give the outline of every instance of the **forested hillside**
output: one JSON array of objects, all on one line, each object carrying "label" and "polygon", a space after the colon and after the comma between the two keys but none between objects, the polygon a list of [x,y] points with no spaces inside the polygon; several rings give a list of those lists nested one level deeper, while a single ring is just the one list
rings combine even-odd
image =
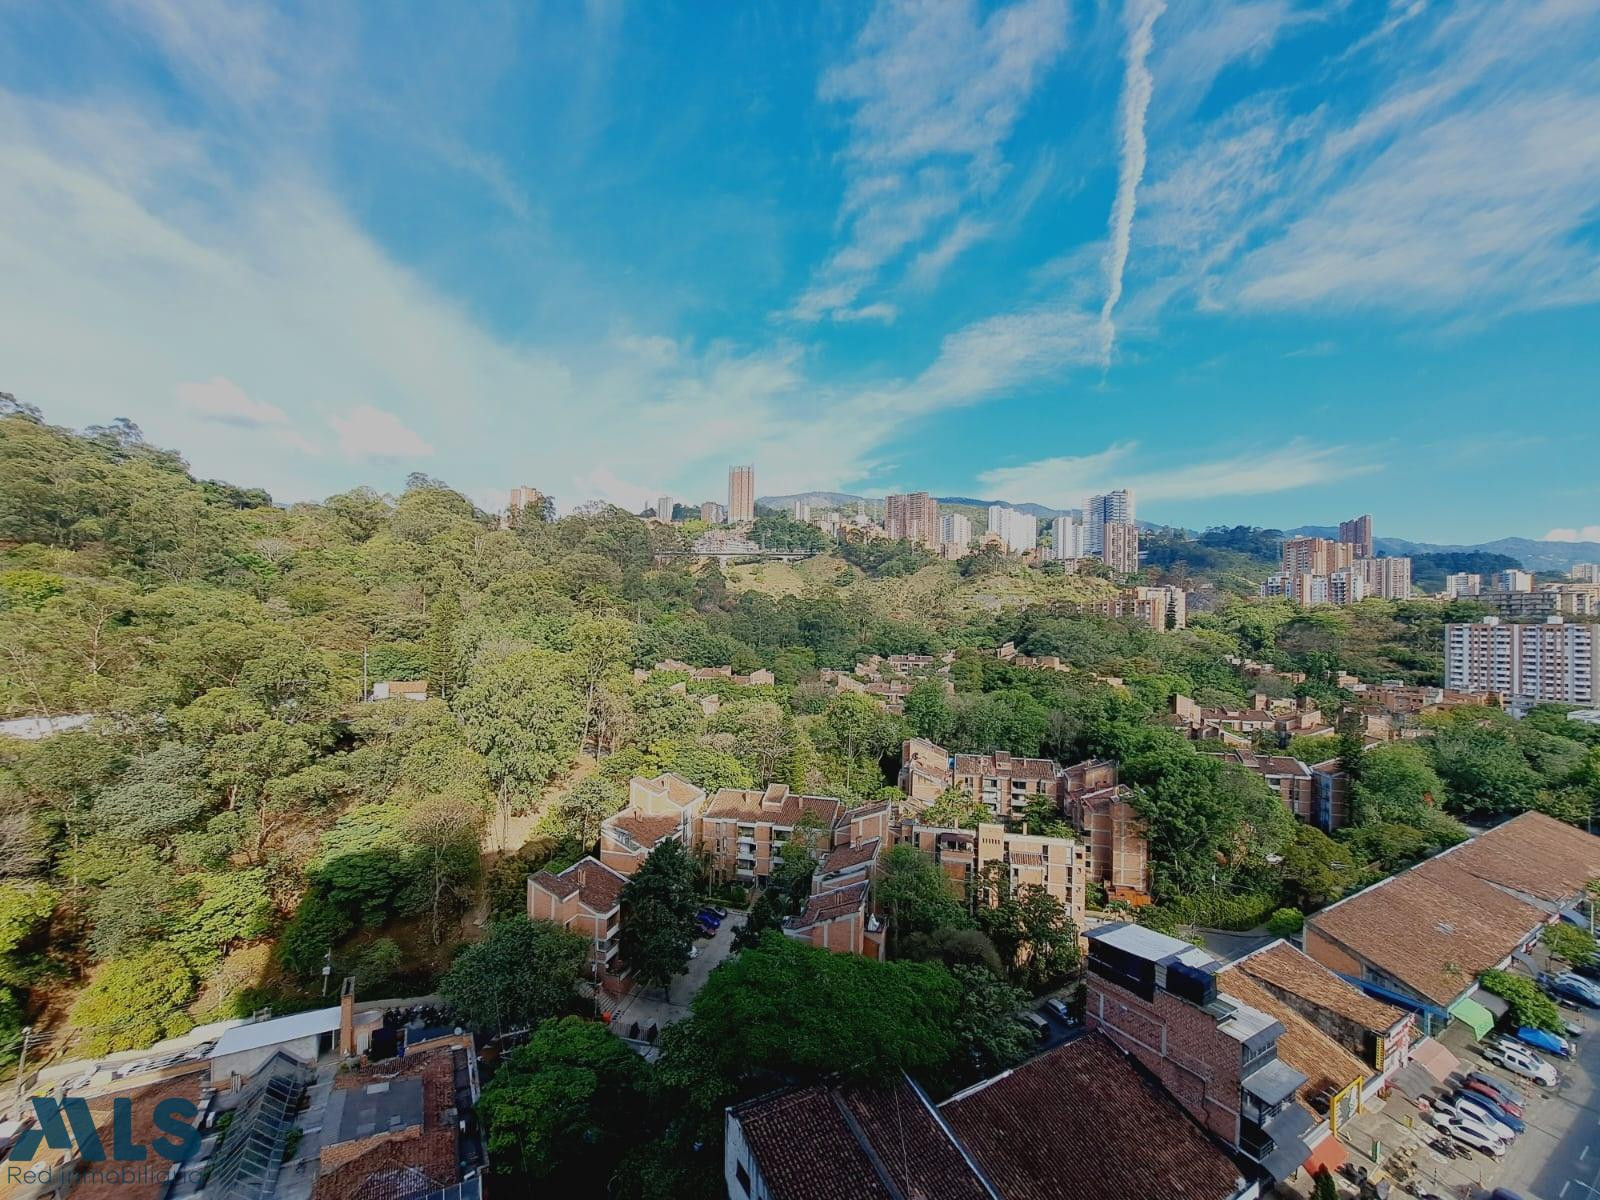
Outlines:
[{"label": "forested hillside", "polygon": [[[901,738],[915,731],[957,749],[1120,759],[1150,823],[1160,912],[1194,916],[1216,896],[1310,907],[1461,834],[1443,808],[1471,816],[1540,805],[1580,820],[1600,790],[1600,758],[1558,719],[1515,726],[1488,713],[1449,724],[1425,744],[1368,752],[1359,828],[1336,840],[1295,826],[1264,785],[1159,726],[1171,695],[1242,706],[1253,688],[1226,660],[1244,654],[1310,673],[1301,691],[1336,706],[1336,671],[1428,678],[1436,669],[1441,606],[1376,602],[1328,615],[1241,601],[1174,633],[1078,615],[1073,601],[1102,586],[975,558],[941,566],[904,544],[888,553],[841,547],[772,595],[709,566],[656,565],[657,539],[682,538],[605,504],[504,529],[439,480],[414,475],[398,497],[359,488],[316,504],[274,505],[262,491],[194,478],[179,455],[152,446],[126,421],[74,434],[13,403],[0,425],[0,717],[91,718],[87,726],[38,740],[0,740],[0,1049],[13,1056],[24,1020],[51,1032],[44,1052],[138,1047],[212,1017],[317,1003],[324,961],[372,994],[429,990],[458,951],[519,906],[528,871],[573,860],[592,844],[599,820],[622,806],[628,776],[670,768],[706,787],[778,782],[857,803],[888,793]],[[926,684],[895,717],[870,698],[824,691],[818,668],[849,668],[861,655],[956,650],[953,696]],[[776,685],[759,687],[632,672],[665,659],[773,671]],[[429,701],[363,702],[363,681],[426,679]],[[1003,641],[1076,667],[1060,674],[1009,667],[992,653]],[[706,717],[695,693],[718,690],[721,709]]]}]

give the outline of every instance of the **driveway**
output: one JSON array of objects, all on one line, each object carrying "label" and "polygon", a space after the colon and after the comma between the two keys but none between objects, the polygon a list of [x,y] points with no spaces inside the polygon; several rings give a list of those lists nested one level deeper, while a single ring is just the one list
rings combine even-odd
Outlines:
[{"label": "driveway", "polygon": [[658,1029],[689,1016],[692,999],[704,985],[712,970],[732,953],[734,932],[746,922],[746,913],[731,912],[711,939],[696,938],[694,942],[699,954],[690,960],[685,971],[672,979],[667,988],[640,988],[627,996],[612,1017],[611,1028],[627,1040],[633,1025],[637,1022],[641,1038],[653,1023]]}]

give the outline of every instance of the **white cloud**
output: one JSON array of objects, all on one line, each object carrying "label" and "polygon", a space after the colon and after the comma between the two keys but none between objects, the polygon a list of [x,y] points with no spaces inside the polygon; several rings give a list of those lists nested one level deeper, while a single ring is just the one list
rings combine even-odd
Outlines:
[{"label": "white cloud", "polygon": [[1543,540],[1561,542],[1600,542],[1600,523],[1576,528],[1557,528],[1549,530],[1544,536]]},{"label": "white cloud", "polygon": [[1108,244],[1105,256],[1106,293],[1100,316],[1101,359],[1109,364],[1115,337],[1114,311],[1122,295],[1137,199],[1137,190],[1145,171],[1147,152],[1145,121],[1154,83],[1147,62],[1153,41],[1154,25],[1166,8],[1164,0],[1135,0],[1124,13],[1127,25],[1126,62],[1119,116],[1120,143],[1117,187],[1109,220]]},{"label": "white cloud", "polygon": [[175,390],[180,405],[201,417],[222,423],[247,428],[286,424],[287,417],[283,410],[270,403],[252,400],[238,384],[222,376],[213,376],[209,381],[180,383]]},{"label": "white cloud", "polygon": [[1067,44],[1068,11],[1064,0],[1020,0],[983,16],[971,0],[929,4],[882,0],[856,38],[851,59],[825,72],[818,91],[823,101],[852,105],[849,142],[843,154],[848,179],[838,221],[847,234],[785,316],[804,322],[850,314],[857,298],[909,249],[936,237],[931,259],[921,260],[917,282],[926,287],[936,272],[977,239],[981,227],[970,223],[958,236],[965,208],[994,194],[1008,171],[1002,150],[1039,79]]},{"label": "white cloud", "polygon": [[328,421],[337,436],[341,451],[349,458],[363,460],[390,460],[404,462],[432,455],[435,448],[393,414],[370,405],[361,405],[344,416],[332,415]]},{"label": "white cloud", "polygon": [[1019,501],[1024,499],[1058,507],[1069,507],[1080,503],[1085,496],[1118,487],[1133,487],[1140,502],[1183,501],[1229,496],[1270,494],[1347,478],[1380,470],[1380,465],[1357,457],[1350,447],[1318,445],[1298,439],[1280,447],[1188,463],[1135,466],[1136,443],[1117,443],[1096,454],[1053,458],[986,471],[978,477],[990,491]]},{"label": "white cloud", "polygon": [[[1593,197],[1600,186],[1600,75],[1592,67],[1600,42],[1592,5],[1553,0],[1507,5],[1488,1],[1433,12],[1421,3],[1394,2],[1370,36],[1357,40],[1329,69],[1372,76],[1370,99],[1357,86],[1266,92],[1242,101],[1182,146],[1155,160],[1140,199],[1141,238],[1155,250],[1144,287],[1156,307],[1190,291],[1201,308],[1327,311],[1370,308],[1439,316],[1456,326],[1464,315],[1586,303],[1600,297],[1600,261],[1592,237]],[[1168,84],[1164,57],[1155,60],[1158,96]]]}]

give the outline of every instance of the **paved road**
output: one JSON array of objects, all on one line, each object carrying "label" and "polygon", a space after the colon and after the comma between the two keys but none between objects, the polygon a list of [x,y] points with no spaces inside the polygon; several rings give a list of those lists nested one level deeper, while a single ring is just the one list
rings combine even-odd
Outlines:
[{"label": "paved road", "polygon": [[1528,1129],[1506,1155],[1497,1184],[1516,1191],[1531,1200],[1600,1200],[1600,1082],[1600,1015],[1590,1010],[1578,1019],[1587,1026],[1575,1062],[1556,1062],[1563,1079],[1556,1093],[1543,1093],[1533,1100],[1527,1111]]}]

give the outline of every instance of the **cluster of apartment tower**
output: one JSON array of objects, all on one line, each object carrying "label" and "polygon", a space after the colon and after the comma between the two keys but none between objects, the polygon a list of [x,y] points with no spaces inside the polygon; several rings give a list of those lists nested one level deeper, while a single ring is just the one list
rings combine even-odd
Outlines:
[{"label": "cluster of apartment tower", "polygon": [[1288,598],[1306,607],[1326,605],[1341,606],[1355,604],[1369,597],[1408,599],[1412,594],[1412,563],[1409,557],[1376,557],[1370,514],[1340,522],[1338,540],[1313,536],[1289,538],[1282,545],[1280,570],[1262,584],[1258,593],[1264,598]]}]

